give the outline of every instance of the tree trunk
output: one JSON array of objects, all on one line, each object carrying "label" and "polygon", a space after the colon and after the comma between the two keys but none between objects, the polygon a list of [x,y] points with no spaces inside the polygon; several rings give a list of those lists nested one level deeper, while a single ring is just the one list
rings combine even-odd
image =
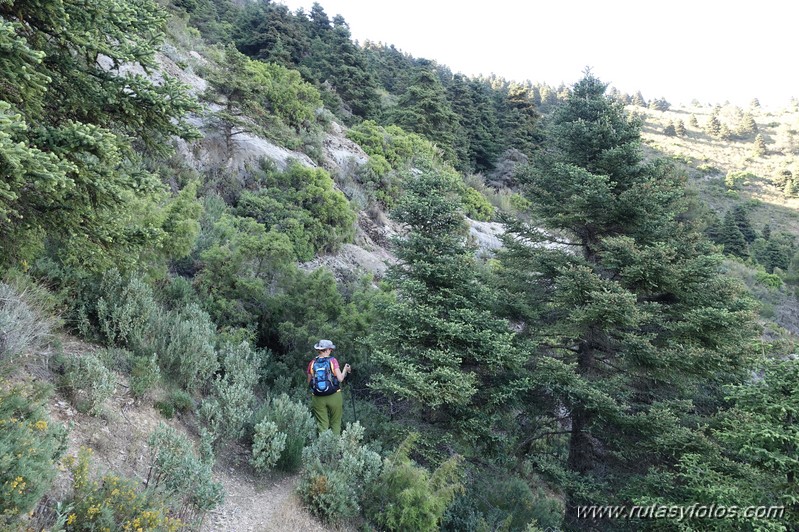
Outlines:
[{"label": "tree trunk", "polygon": [[[580,407],[572,411],[571,420],[572,424],[569,445],[569,454],[567,464],[568,469],[580,477],[586,477],[593,467],[593,450],[590,435],[586,429],[590,423],[590,415]],[[577,505],[591,505],[591,501],[583,500],[570,491],[566,497],[565,524],[567,529],[590,529],[594,521],[585,517],[578,519]]]},{"label": "tree trunk", "polygon": [[[583,478],[587,476],[593,468],[594,457],[592,440],[588,428],[590,427],[592,414],[586,411],[580,404],[572,408],[571,417],[571,433],[569,445],[569,454],[566,467],[572,472]],[[594,523],[593,519],[584,518],[578,519],[577,505],[593,505],[592,501],[585,501],[574,495],[573,488],[567,494],[565,516],[565,524],[568,529],[591,529]],[[578,358],[577,373],[583,378],[591,372],[593,355],[591,349],[582,344]]]}]

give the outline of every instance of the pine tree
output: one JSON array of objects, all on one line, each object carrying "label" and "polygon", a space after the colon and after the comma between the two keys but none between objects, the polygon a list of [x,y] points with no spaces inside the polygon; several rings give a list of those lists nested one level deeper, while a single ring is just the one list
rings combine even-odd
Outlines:
[{"label": "pine tree", "polygon": [[[303,23],[313,25],[305,16],[299,17],[293,16],[285,5],[271,2],[252,2],[245,4],[233,28],[233,40],[238,50],[249,57],[267,62],[275,62],[286,67],[296,67],[310,52],[310,32],[303,27]],[[288,56],[290,63],[284,63]]]},{"label": "pine tree", "polygon": [[[782,512],[759,513],[746,519],[725,519],[714,522],[713,530],[736,532],[740,530],[792,530],[799,517],[799,463],[796,443],[799,439],[799,425],[795,422],[799,411],[799,363],[791,354],[784,359],[764,359],[758,365],[756,380],[728,388],[725,392],[732,407],[719,415],[717,421],[708,426],[699,445],[681,458],[678,468],[673,472],[653,470],[651,480],[658,485],[660,494],[647,500],[645,504],[682,505],[690,506],[701,500],[703,505],[750,507],[784,507]],[[680,528],[682,523],[663,521],[665,528]]]},{"label": "pine tree", "polygon": [[752,152],[755,157],[764,157],[767,153],[767,147],[764,138],[762,134],[758,133],[755,138],[753,145],[753,150]]},{"label": "pine tree", "polygon": [[714,111],[710,116],[705,126],[705,132],[709,135],[714,137],[718,137],[721,130],[721,123],[718,117],[718,113]]},{"label": "pine tree", "polygon": [[537,143],[537,125],[540,115],[534,103],[529,88],[517,83],[512,83],[508,88],[506,96],[502,106],[501,117],[502,129],[506,138],[506,144],[513,148],[520,150],[524,154],[529,155],[533,152]]},{"label": "pine tree", "polygon": [[676,124],[675,125],[675,134],[679,137],[684,137],[686,134],[686,128],[684,122],[681,120],[677,120]]},{"label": "pine tree", "polygon": [[420,134],[440,147],[449,161],[455,161],[456,157],[454,149],[456,133],[460,124],[457,115],[453,112],[442,83],[432,68],[428,66],[420,68],[411,83],[400,97],[398,103],[391,116],[393,122],[407,131]]},{"label": "pine tree", "polygon": [[[604,96],[605,85],[588,72],[575,86],[571,98],[556,111],[548,124],[545,148],[521,179],[535,225],[518,222],[510,225],[502,260],[506,273],[508,311],[537,348],[530,362],[538,388],[528,397],[550,396],[552,405],[568,416],[566,470],[558,485],[566,494],[566,527],[591,528],[591,519],[577,520],[578,504],[621,504],[641,495],[631,488],[653,463],[669,463],[669,452],[659,446],[681,426],[681,401],[690,402],[696,387],[710,379],[738,375],[745,344],[751,334],[751,308],[740,286],[719,273],[721,258],[680,216],[687,207],[684,183],[663,164],[644,162],[640,146],[640,121],[629,121],[623,107]],[[552,461],[541,461],[542,466],[552,472]]]},{"label": "pine tree", "polygon": [[740,231],[747,243],[753,242],[757,236],[750,220],[747,208],[743,205],[735,205],[732,210],[732,217],[734,220],[737,227]]},{"label": "pine tree", "polygon": [[738,130],[738,134],[744,136],[748,136],[754,134],[758,132],[758,127],[752,113],[748,112],[743,114]]},{"label": "pine tree", "polygon": [[391,267],[387,279],[397,294],[396,300],[380,313],[370,344],[379,369],[370,386],[393,399],[410,405],[410,419],[441,426],[460,428],[469,439],[480,438],[485,446],[492,438],[493,417],[498,415],[508,394],[504,387],[520,363],[517,352],[511,345],[512,334],[506,321],[492,317],[488,309],[494,297],[478,274],[473,250],[467,246],[464,220],[456,196],[457,176],[426,168],[425,173],[409,181],[406,193],[394,213],[395,219],[406,226],[409,231],[396,243],[397,265]]},{"label": "pine tree", "polygon": [[725,214],[721,231],[719,238],[719,243],[723,245],[725,253],[742,257],[748,256],[747,246],[747,242],[737,223],[732,209]]},{"label": "pine tree", "polygon": [[458,169],[467,172],[484,172],[493,168],[498,154],[500,135],[497,112],[493,104],[490,89],[486,84],[478,80],[470,80],[459,74],[453,77],[447,88],[447,94],[453,110],[458,115],[461,128],[455,140],[460,162]]},{"label": "pine tree", "polygon": [[784,187],[783,192],[786,197],[792,197],[796,196],[799,189],[799,187],[797,187],[796,180],[792,178],[787,178]]},{"label": "pine tree", "polygon": [[118,0],[85,4],[46,0],[32,4],[28,2],[0,2],[0,45],[4,56],[0,63],[0,199],[0,269],[17,260],[34,259],[47,251],[62,261],[99,269],[132,263],[145,245],[158,245],[165,234],[158,220],[158,202],[163,200],[160,180],[143,169],[137,150],[159,157],[169,154],[173,135],[196,139],[197,132],[184,120],[187,111],[199,109],[183,85],[166,75],[159,84],[145,76],[122,73],[122,64],[137,64],[148,72],[156,68],[155,52],[163,37],[161,30],[167,16],[154,1],[129,2]]},{"label": "pine tree", "polygon": [[718,137],[719,138],[723,140],[728,140],[732,139],[732,133],[729,128],[726,124],[722,123],[719,128]]}]

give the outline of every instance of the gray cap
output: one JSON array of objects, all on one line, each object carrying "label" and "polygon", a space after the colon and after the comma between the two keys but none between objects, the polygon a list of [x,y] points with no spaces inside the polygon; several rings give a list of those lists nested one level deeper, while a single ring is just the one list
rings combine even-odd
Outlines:
[{"label": "gray cap", "polygon": [[336,348],[332,341],[325,339],[321,339],[314,347],[315,350],[334,349]]}]

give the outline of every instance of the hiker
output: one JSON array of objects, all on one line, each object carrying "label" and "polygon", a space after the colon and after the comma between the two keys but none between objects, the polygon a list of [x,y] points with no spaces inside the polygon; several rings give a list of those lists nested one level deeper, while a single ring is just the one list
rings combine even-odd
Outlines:
[{"label": "hiker", "polygon": [[320,434],[330,428],[336,435],[340,435],[343,410],[343,401],[340,384],[351,371],[350,365],[345,363],[343,371],[339,368],[339,364],[336,358],[331,355],[336,346],[330,340],[321,339],[314,347],[318,355],[307,365],[307,381],[312,392],[312,411],[317,423],[317,427]]}]

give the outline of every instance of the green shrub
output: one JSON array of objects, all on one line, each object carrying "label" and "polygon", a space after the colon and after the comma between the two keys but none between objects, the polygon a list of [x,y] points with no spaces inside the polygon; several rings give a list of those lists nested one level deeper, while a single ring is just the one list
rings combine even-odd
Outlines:
[{"label": "green shrub", "polygon": [[194,410],[195,406],[195,401],[189,393],[181,389],[171,389],[167,394],[165,398],[155,402],[154,406],[164,418],[170,419],[174,417],[176,413],[185,414]]},{"label": "green shrub", "polygon": [[178,384],[188,390],[197,390],[208,383],[218,368],[218,361],[214,347],[216,339],[216,329],[208,314],[196,304],[192,303],[179,310],[164,312],[160,311],[151,325],[149,333],[151,337],[144,351],[158,353],[160,366],[176,380]]},{"label": "green shrub", "polygon": [[114,345],[127,347],[135,351],[144,343],[144,339],[159,309],[153,295],[152,289],[141,279],[135,276],[124,280],[117,269],[113,269],[104,273],[100,285],[100,296],[96,303],[96,313],[101,339],[108,345]]},{"label": "green shrub", "polygon": [[476,220],[484,221],[488,221],[494,216],[494,208],[487,198],[477,190],[471,187],[464,187],[461,196],[466,216]]},{"label": "green shrub", "polygon": [[262,472],[273,468],[278,462],[286,449],[286,443],[287,437],[286,433],[279,431],[277,424],[272,421],[265,419],[255,426],[254,442],[252,448],[252,455],[251,463],[255,469]]},{"label": "green shrub", "polygon": [[186,307],[189,304],[199,302],[191,282],[183,277],[177,276],[170,279],[165,285],[159,295],[160,301],[164,304],[167,309],[172,310]]},{"label": "green shrub", "polygon": [[717,175],[721,173],[719,169],[709,164],[704,163],[697,166],[697,170],[704,173],[708,175]]},{"label": "green shrub", "polygon": [[92,477],[90,467],[91,449],[80,448],[77,457],[69,456],[65,462],[72,476],[72,494],[67,503],[66,519],[64,521],[65,531],[132,530],[175,531],[186,527],[182,521],[170,516],[171,511],[162,498],[154,495],[151,491],[138,489],[139,482],[111,474],[107,474],[98,479]]},{"label": "green shrub", "polygon": [[254,389],[258,381],[258,363],[255,352],[246,340],[237,345],[224,344],[220,354],[223,359],[223,375],[215,377],[210,397],[204,401],[200,409],[200,415],[208,427],[215,442],[235,440],[243,436],[245,426],[251,415],[251,406],[254,396]]},{"label": "green shrub", "polygon": [[49,394],[49,389],[39,386],[22,385],[8,389],[0,388],[0,528],[6,529],[1,525],[10,525],[18,516],[31,510],[50,487],[57,473],[56,464],[66,448],[66,432],[62,426],[51,422],[46,413],[46,404]]},{"label": "green shrub", "polygon": [[269,230],[273,229],[288,236],[300,261],[309,261],[316,253],[336,251],[341,244],[351,241],[354,236],[354,224],[356,216],[344,195],[333,187],[333,181],[326,170],[319,168],[308,168],[294,162],[282,173],[263,166],[259,179],[262,187],[256,192],[243,192],[236,208],[237,214],[255,219]]},{"label": "green shrub", "polygon": [[28,293],[4,282],[0,282],[0,362],[11,359],[23,353],[37,348],[49,337],[53,323],[42,311],[41,307],[37,306],[35,299],[31,299]]},{"label": "green shrub", "polygon": [[173,406],[176,411],[184,414],[194,410],[195,405],[194,400],[189,393],[179,389],[170,391],[168,400]]},{"label": "green shrub", "polygon": [[133,397],[137,399],[143,398],[159,381],[161,376],[156,353],[149,356],[137,356],[133,358],[130,379],[130,391]]},{"label": "green shrub", "polygon": [[357,422],[348,427],[339,438],[330,431],[323,432],[312,444],[303,450],[303,467],[298,488],[298,493],[311,512],[326,521],[350,519],[359,515],[365,494],[365,490],[379,474],[381,465],[380,455],[362,445],[363,429]]},{"label": "green shrub", "polygon": [[174,406],[171,402],[167,401],[156,401],[154,406],[162,416],[167,419],[172,419],[175,414],[175,410]]},{"label": "green shrub", "polygon": [[203,266],[195,279],[198,290],[203,296],[203,307],[211,314],[219,328],[254,328],[259,321],[264,299],[268,297],[268,286],[279,273],[294,266],[295,250],[288,236],[274,229],[267,231],[263,225],[250,218],[221,214],[203,238],[199,259]]},{"label": "green shrub", "polygon": [[106,368],[114,368],[115,371],[122,373],[131,373],[135,361],[135,357],[133,353],[127,349],[111,347],[95,352],[97,357]]},{"label": "green shrub", "polygon": [[82,412],[98,415],[103,412],[105,402],[112,396],[115,390],[117,377],[115,373],[107,368],[95,354],[88,353],[82,356],[69,356],[63,357],[63,361],[65,372],[62,379],[63,386],[72,399],[77,409]]},{"label": "green shrub", "polygon": [[366,164],[358,167],[355,173],[356,178],[363,188],[367,196],[370,200],[379,202],[383,207],[388,209],[393,208],[402,190],[402,174],[392,168],[382,155],[373,155]]},{"label": "green shrub", "polygon": [[506,474],[479,470],[474,472],[475,478],[466,491],[457,497],[446,513],[443,529],[449,531],[472,530],[528,530],[536,526],[547,529],[559,529],[562,524],[563,507],[561,501],[547,494],[541,489],[534,490],[521,478]]},{"label": "green shrub", "polygon": [[146,487],[167,498],[176,515],[185,521],[189,521],[213,509],[223,501],[224,493],[221,484],[214,482],[212,478],[213,455],[206,449],[198,458],[188,437],[162,423],[150,436],[148,443],[151,450],[149,471],[145,483]]},{"label": "green shrub", "polygon": [[462,490],[458,468],[462,458],[454,456],[443,463],[431,474],[425,469],[412,462],[408,455],[418,435],[412,434],[400,446],[395,453],[384,461],[381,473],[373,482],[367,491],[366,514],[382,529],[393,531],[413,530],[418,531],[429,531],[438,530],[445,511],[452,502],[457,492]]},{"label": "green shrub", "polygon": [[755,277],[757,282],[772,289],[778,289],[782,286],[783,282],[779,275],[775,274],[769,274],[762,270],[758,270]]},{"label": "green shrub", "polygon": [[306,444],[312,439],[315,432],[315,423],[305,404],[291,400],[286,394],[282,394],[267,403],[256,415],[252,449],[253,456],[252,463],[255,468],[262,471],[275,467],[284,471],[296,471],[302,463],[302,452]]},{"label": "green shrub", "polygon": [[430,160],[436,159],[438,155],[435,145],[421,136],[414,133],[410,133],[395,125],[391,125],[384,127],[371,120],[366,120],[347,131],[347,137],[355,142],[371,157],[378,155],[384,158],[394,170],[410,164],[413,159],[421,157]]},{"label": "green shrub", "polygon": [[724,182],[727,189],[734,190],[739,188],[740,184],[745,184],[749,180],[756,178],[756,176],[750,172],[738,171],[731,171],[726,174]]}]

